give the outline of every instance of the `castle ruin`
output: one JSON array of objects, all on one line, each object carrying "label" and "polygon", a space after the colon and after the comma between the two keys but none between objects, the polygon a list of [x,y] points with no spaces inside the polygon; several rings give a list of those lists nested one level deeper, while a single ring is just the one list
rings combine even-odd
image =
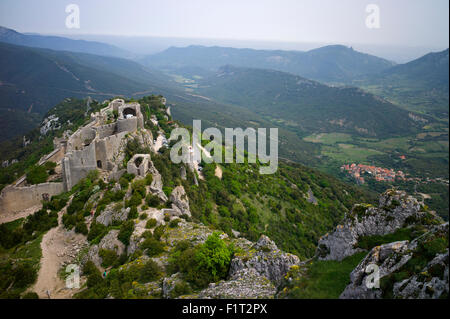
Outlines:
[{"label": "castle ruin", "polygon": [[[121,168],[124,155],[122,151],[127,142],[127,137],[132,133],[144,128],[144,119],[139,103],[126,103],[121,99],[115,99],[105,108],[91,115],[91,119],[88,124],[80,128],[66,140],[55,143],[55,151],[41,160],[38,165],[44,164],[48,160],[61,162],[61,172],[62,182],[56,182],[27,186],[25,185],[26,176],[21,177],[18,182],[3,189],[0,195],[0,213],[16,212],[28,208],[64,191],[68,191],[82,179],[86,177],[90,171],[100,169],[109,180],[118,179],[128,168]],[[142,165],[136,157],[131,163],[136,167],[136,175],[141,175],[148,170],[149,156],[143,155]],[[147,135],[147,142],[152,143],[151,134],[144,130]],[[56,158],[55,154],[61,154]]]},{"label": "castle ruin", "polygon": [[109,104],[109,106],[96,113],[91,116],[92,120],[89,124],[81,128],[70,137],[67,143],[67,147],[66,154],[62,162],[63,179],[64,189],[69,190],[82,179],[86,177],[89,172],[93,170],[98,169],[114,172],[118,172],[117,158],[125,136],[129,133],[144,128],[144,120],[139,103],[126,103],[121,99],[116,99]]}]

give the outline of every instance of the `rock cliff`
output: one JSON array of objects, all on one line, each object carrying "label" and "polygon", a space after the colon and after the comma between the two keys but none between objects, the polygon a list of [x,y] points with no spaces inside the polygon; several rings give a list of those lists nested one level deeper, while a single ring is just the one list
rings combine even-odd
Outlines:
[{"label": "rock cliff", "polygon": [[420,223],[427,223],[426,220],[430,218],[431,213],[424,211],[422,205],[413,197],[407,195],[404,191],[389,190],[380,197],[378,207],[363,204],[357,205],[352,210],[345,218],[342,224],[337,226],[332,234],[327,234],[320,238],[317,251],[317,255],[320,260],[341,260],[362,250],[356,247],[359,238],[366,236],[380,235],[384,235],[392,233],[401,228]]}]

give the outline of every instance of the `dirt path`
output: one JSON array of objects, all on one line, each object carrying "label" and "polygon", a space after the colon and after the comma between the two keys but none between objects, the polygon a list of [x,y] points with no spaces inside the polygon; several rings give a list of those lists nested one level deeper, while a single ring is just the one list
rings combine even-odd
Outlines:
[{"label": "dirt path", "polygon": [[58,272],[63,265],[71,262],[86,242],[85,236],[67,231],[63,227],[61,221],[63,212],[60,212],[58,220],[59,226],[52,229],[44,235],[41,243],[42,255],[40,268],[37,281],[32,290],[36,292],[40,298],[48,298],[47,291],[50,291],[50,299],[67,299],[72,297],[80,289],[67,289],[64,281],[59,277]]},{"label": "dirt path", "polygon": [[21,218],[25,218],[30,215],[42,208],[41,204],[34,206],[18,212],[12,213],[0,214],[0,224],[11,222]]}]

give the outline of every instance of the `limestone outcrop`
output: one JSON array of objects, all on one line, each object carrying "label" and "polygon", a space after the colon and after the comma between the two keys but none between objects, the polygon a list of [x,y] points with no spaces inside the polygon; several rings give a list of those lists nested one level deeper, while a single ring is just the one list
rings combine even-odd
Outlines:
[{"label": "limestone outcrop", "polygon": [[264,235],[263,234],[256,244],[251,247],[251,249],[243,254],[236,254],[231,262],[229,274],[230,278],[235,278],[238,273],[245,269],[254,269],[258,275],[262,276],[272,281],[275,285],[279,285],[291,267],[300,263],[299,259],[297,256],[287,253],[282,252],[271,239]]},{"label": "limestone outcrop", "polygon": [[128,215],[130,211],[130,208],[123,208],[123,207],[119,209],[115,208],[115,205],[110,205],[106,207],[96,219],[97,222],[102,224],[106,226],[112,225],[115,222],[122,222],[127,220]]},{"label": "limestone outcrop", "polygon": [[424,212],[421,204],[413,197],[401,191],[389,190],[380,197],[378,208],[370,205],[356,205],[351,212],[345,218],[343,224],[337,226],[333,233],[324,235],[318,242],[317,257],[322,260],[340,260],[362,250],[354,247],[358,243],[358,239],[365,236],[382,235],[393,233],[400,228],[406,227],[411,224],[420,223],[421,219],[425,219],[432,213]]},{"label": "limestone outcrop", "polygon": [[149,171],[152,175],[153,180],[150,186],[150,190],[158,196],[162,201],[166,202],[168,199],[166,195],[163,191],[163,185],[162,178],[159,172],[155,167],[153,163],[153,162],[150,161],[149,166]]},{"label": "limestone outcrop", "polygon": [[91,246],[88,252],[86,261],[91,260],[97,267],[101,267],[102,259],[99,255],[101,249],[109,250],[113,250],[118,255],[122,255],[125,251],[125,246],[122,242],[118,240],[117,235],[118,237],[119,230],[111,230],[108,234],[104,236],[98,245]]},{"label": "limestone outcrop", "polygon": [[172,207],[175,212],[177,212],[178,213],[174,215],[182,216],[180,215],[186,215],[191,216],[191,214],[189,206],[189,201],[186,193],[183,186],[176,186],[178,187],[174,188],[170,196],[170,199],[172,203]]},{"label": "limestone outcrop", "polygon": [[175,288],[177,284],[179,284],[183,283],[183,281],[181,273],[176,273],[169,277],[164,278],[162,284],[162,297],[166,299],[172,298],[171,297],[171,293]]},{"label": "limestone outcrop", "polygon": [[201,291],[198,295],[199,298],[204,299],[269,299],[273,298],[277,290],[273,283],[265,277],[260,275],[255,269],[249,268],[251,269],[246,268],[240,270],[234,274],[229,280],[220,282],[216,284],[214,283],[210,284],[208,288]]},{"label": "limestone outcrop", "polygon": [[[417,299],[441,298],[448,295],[449,287],[449,255],[448,244],[449,224],[445,223],[434,227],[430,231],[410,242],[406,241],[395,242],[375,247],[350,274],[350,282],[339,298],[348,299],[369,299],[386,298]],[[374,270],[374,264],[379,270],[380,286],[374,288],[366,283],[374,281],[370,276]]]}]

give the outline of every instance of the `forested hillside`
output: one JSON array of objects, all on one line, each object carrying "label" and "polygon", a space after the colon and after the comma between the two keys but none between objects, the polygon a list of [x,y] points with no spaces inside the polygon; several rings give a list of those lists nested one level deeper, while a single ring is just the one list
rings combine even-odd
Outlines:
[{"label": "forested hillside", "polygon": [[156,72],[151,71],[136,63],[129,60],[62,51],[56,51],[18,46],[0,42],[0,93],[2,97],[0,104],[1,113],[0,120],[0,141],[16,135],[26,133],[30,128],[27,123],[37,124],[37,120],[49,110],[54,105],[68,96],[83,98],[89,96],[100,100],[120,95],[143,95],[149,92],[156,92],[157,88],[162,86],[166,88],[170,85],[165,84],[165,77]]}]

